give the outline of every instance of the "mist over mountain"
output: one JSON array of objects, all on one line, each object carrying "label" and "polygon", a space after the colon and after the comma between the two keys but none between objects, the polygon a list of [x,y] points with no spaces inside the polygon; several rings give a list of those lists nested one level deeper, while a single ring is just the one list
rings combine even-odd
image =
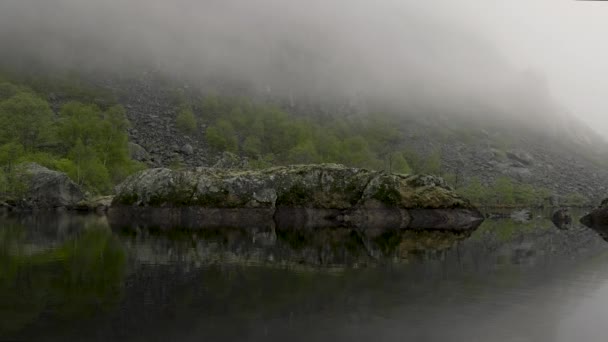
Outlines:
[{"label": "mist over mountain", "polygon": [[260,0],[195,1],[191,0],[164,1],[132,0],[127,1],[29,0],[5,0],[0,7],[0,42],[5,48],[3,62],[12,61],[27,69],[34,65],[68,70],[125,73],[141,70],[154,70],[178,80],[203,84],[213,81],[238,84],[277,96],[320,102],[339,99],[415,115],[459,115],[502,121],[520,121],[553,133],[571,130],[573,123],[580,127],[553,98],[545,77],[541,72],[513,67],[485,33],[466,21],[471,17],[449,13],[455,5],[425,5],[415,1],[384,1],[372,4],[366,1],[294,1]]}]

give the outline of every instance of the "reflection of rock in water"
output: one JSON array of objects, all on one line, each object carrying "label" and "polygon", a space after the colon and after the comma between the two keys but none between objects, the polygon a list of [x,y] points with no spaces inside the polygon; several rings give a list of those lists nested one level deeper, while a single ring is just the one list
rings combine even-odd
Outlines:
[{"label": "reflection of rock in water", "polygon": [[82,215],[66,212],[47,212],[41,211],[34,214],[30,213],[19,213],[5,212],[0,215],[1,227],[17,226],[20,227],[28,227],[22,232],[25,234],[24,241],[31,246],[36,246],[36,249],[46,249],[51,248],[77,236],[84,229],[90,226],[102,226],[107,227],[108,224],[105,216],[91,215]]},{"label": "reflection of rock in water", "polygon": [[581,223],[597,232],[604,240],[608,241],[608,201],[604,200],[600,206],[589,213],[580,219]]},{"label": "reflection of rock in water", "polygon": [[559,228],[560,229],[567,229],[571,227],[572,223],[572,218],[567,208],[563,208],[558,210],[553,214],[551,219],[555,226]]},{"label": "reflection of rock in water", "polygon": [[310,229],[309,227],[277,226],[272,223],[262,226],[220,227],[195,230],[173,228],[169,230],[158,228],[120,228],[125,241],[140,262],[154,264],[183,263],[197,265],[229,262],[278,265],[283,266],[303,265],[316,266],[349,266],[366,265],[389,261],[397,261],[414,257],[422,253],[444,250],[452,246],[456,242],[469,236],[468,232],[413,231],[394,229],[379,234],[367,235],[361,229],[345,227],[326,227]]},{"label": "reflection of rock in water", "polygon": [[[185,208],[121,208],[112,210],[109,217],[113,228],[137,232],[133,245],[138,252],[152,248],[160,249],[154,255],[137,253],[144,259],[150,257],[160,258],[159,262],[169,262],[176,258],[185,258],[194,262],[206,263],[227,260],[262,263],[323,265],[352,265],[365,264],[390,259],[402,259],[421,251],[440,250],[450,247],[454,242],[466,237],[480,225],[481,221],[462,209],[455,210],[447,209],[370,209],[351,211],[327,209],[295,209],[279,208],[273,211],[266,209],[214,209],[189,207]],[[167,246],[167,237],[181,237],[170,241],[176,246]],[[170,250],[181,254],[164,254]]]},{"label": "reflection of rock in water", "polygon": [[483,221],[483,216],[475,209],[456,208],[434,209],[366,208],[352,210],[297,208],[233,208],[175,207],[152,208],[148,207],[119,207],[110,209],[109,218],[113,226],[133,227],[132,226],[172,229],[176,227],[192,229],[206,229],[215,227],[265,225],[274,220],[278,225],[294,225],[300,227],[316,228],[329,227],[352,227],[360,229],[371,229],[383,231],[389,229],[437,230],[446,231],[466,231],[476,229]]}]

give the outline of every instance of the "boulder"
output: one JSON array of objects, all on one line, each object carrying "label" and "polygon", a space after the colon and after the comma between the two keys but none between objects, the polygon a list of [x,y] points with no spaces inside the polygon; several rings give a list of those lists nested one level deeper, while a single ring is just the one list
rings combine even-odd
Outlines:
[{"label": "boulder", "polygon": [[184,154],[188,156],[192,155],[194,152],[194,148],[189,144],[185,144],[183,147],[182,145],[181,152]]},{"label": "boulder", "polygon": [[140,161],[142,162],[151,160],[151,157],[149,153],[141,146],[135,143],[129,142],[128,147],[129,145],[129,150],[131,158],[135,160]]},{"label": "boulder", "polygon": [[85,199],[85,195],[78,185],[73,182],[65,173],[51,170],[35,163],[29,163],[18,166],[23,170],[21,179],[24,183],[25,187],[23,198],[19,202],[20,206],[31,208],[48,208],[67,207],[75,205]]},{"label": "boulder", "polygon": [[[178,216],[208,222],[213,217],[219,217],[218,208],[234,217],[246,212],[247,217],[272,218],[286,212],[305,209],[307,218],[318,218],[328,224],[353,225],[371,225],[377,223],[398,228],[451,230],[456,229],[467,229],[483,221],[483,216],[465,199],[456,194],[441,178],[427,175],[403,175],[352,168],[334,164],[277,167],[261,170],[238,171],[213,168],[199,168],[192,170],[149,169],[132,176],[119,186],[112,204],[112,211],[132,214],[135,209],[158,208],[164,209],[164,216]],[[154,216],[161,211],[155,210]]]}]

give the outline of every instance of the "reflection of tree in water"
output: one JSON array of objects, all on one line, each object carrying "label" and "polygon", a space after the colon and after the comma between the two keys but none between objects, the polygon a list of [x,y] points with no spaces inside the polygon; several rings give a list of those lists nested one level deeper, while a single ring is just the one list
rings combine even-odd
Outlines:
[{"label": "reflection of tree in water", "polygon": [[[119,242],[106,227],[93,225],[88,227],[75,237],[52,249],[41,249],[26,242],[26,232],[25,227],[15,224],[3,227],[0,231],[0,336],[16,333],[28,325],[35,324],[37,318],[44,314],[51,313],[58,320],[88,317],[100,310],[109,309],[121,299],[122,283],[125,272],[126,254]],[[49,316],[44,318],[45,324],[50,324]]]}]

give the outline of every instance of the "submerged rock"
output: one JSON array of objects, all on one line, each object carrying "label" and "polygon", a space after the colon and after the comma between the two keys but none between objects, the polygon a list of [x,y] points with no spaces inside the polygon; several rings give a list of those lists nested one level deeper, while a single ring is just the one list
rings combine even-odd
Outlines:
[{"label": "submerged rock", "polygon": [[244,213],[242,219],[247,220],[257,217],[261,219],[285,216],[305,220],[309,226],[339,225],[344,226],[366,226],[377,225],[402,229],[424,229],[461,230],[474,228],[482,222],[483,216],[465,199],[456,194],[441,178],[432,176],[391,174],[347,167],[334,164],[276,167],[264,170],[244,171],[204,168],[186,171],[163,169],[146,170],[132,176],[120,185],[113,201],[111,213],[132,217],[134,213],[159,219],[158,210],[151,212],[149,208],[163,208],[165,220],[177,220],[181,225],[194,226],[203,221],[208,224],[225,213],[237,220],[240,213]]}]

